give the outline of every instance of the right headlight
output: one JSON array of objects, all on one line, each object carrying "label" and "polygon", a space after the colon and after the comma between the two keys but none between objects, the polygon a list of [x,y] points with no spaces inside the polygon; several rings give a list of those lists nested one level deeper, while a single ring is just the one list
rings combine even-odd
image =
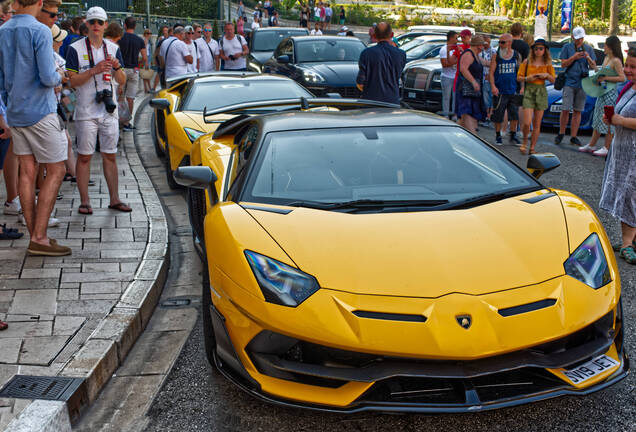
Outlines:
[{"label": "right headlight", "polygon": [[288,265],[260,254],[245,249],[244,253],[264,296],[266,301],[268,302],[291,307],[296,307],[313,294],[319,289],[319,285],[317,281],[314,277]]},{"label": "right headlight", "polygon": [[304,80],[308,83],[320,83],[325,82],[325,79],[319,74],[315,72],[307,70],[303,70],[303,76]]},{"label": "right headlight", "polygon": [[564,263],[564,267],[566,274],[584,283],[594,289],[598,289],[611,281],[609,267],[599,238],[597,234],[593,233],[576,249]]}]

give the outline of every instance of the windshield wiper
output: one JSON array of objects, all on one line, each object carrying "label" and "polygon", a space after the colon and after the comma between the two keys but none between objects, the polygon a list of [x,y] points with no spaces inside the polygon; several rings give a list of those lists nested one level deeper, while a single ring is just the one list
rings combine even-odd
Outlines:
[{"label": "windshield wiper", "polygon": [[514,196],[542,189],[541,187],[536,187],[532,187],[486,194],[477,196],[453,203],[450,205],[443,208],[444,210],[451,209],[462,209],[469,208],[494,202]]},{"label": "windshield wiper", "polygon": [[310,201],[295,201],[286,205],[290,206],[303,207],[326,210],[343,209],[352,208],[356,209],[373,208],[400,207],[431,207],[446,204],[450,201],[443,199],[421,200],[385,200],[363,199],[349,201],[328,203],[324,202]]}]

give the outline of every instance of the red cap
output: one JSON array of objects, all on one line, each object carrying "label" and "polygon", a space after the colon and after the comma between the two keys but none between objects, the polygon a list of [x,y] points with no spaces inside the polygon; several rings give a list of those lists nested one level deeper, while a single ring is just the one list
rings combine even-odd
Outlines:
[{"label": "red cap", "polygon": [[469,29],[465,29],[461,31],[460,34],[461,37],[466,36],[471,36],[472,34],[470,30]]}]

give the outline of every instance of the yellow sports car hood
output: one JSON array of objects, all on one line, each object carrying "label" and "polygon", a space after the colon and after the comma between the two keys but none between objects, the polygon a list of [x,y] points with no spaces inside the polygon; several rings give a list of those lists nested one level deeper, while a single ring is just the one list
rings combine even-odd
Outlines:
[{"label": "yellow sports car hood", "polygon": [[560,199],[555,196],[533,203],[521,201],[534,193],[468,209],[458,210],[362,214],[353,214],[304,208],[296,208],[287,215],[258,210],[248,210],[287,253],[300,269],[316,277],[322,287],[362,294],[416,297],[438,297],[454,292],[477,295],[539,283],[564,274],[563,263],[569,256],[567,231]]}]

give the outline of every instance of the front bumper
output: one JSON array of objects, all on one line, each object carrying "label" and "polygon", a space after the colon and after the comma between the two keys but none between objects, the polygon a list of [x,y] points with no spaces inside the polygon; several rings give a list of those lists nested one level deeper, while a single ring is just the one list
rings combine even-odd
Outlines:
[{"label": "front bumper", "polygon": [[[222,314],[213,306],[211,311],[218,347],[215,359],[218,369],[239,387],[262,400],[281,405],[333,412],[351,413],[365,411],[408,412],[474,412],[518,405],[565,395],[585,395],[605,388],[623,379],[629,371],[629,360],[623,349],[622,311],[619,303],[616,309],[589,326],[567,337],[528,349],[493,357],[468,361],[430,361],[389,357],[345,351],[313,344],[266,330],[257,334],[244,349],[249,362],[241,361],[232,343]],[[606,354],[620,362],[617,368],[610,370],[591,385],[575,387],[562,379],[559,368],[572,368],[600,354]],[[341,406],[315,402],[303,397],[307,389],[335,395],[340,391],[345,394],[359,393],[347,405]],[[286,389],[284,396],[271,394],[263,389],[261,383],[274,380]]]},{"label": "front bumper", "polygon": [[413,108],[435,113],[442,111],[442,95],[441,91],[408,89],[410,88],[403,88],[401,91],[403,103],[404,102]]}]

